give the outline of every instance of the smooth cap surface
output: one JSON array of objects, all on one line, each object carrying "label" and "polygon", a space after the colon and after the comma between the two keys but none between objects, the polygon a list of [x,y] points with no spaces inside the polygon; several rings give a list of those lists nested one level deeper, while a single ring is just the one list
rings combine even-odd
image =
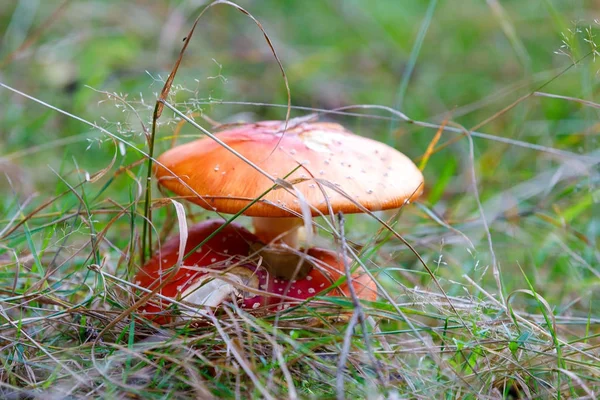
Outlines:
[{"label": "smooth cap surface", "polygon": [[[284,134],[282,121],[268,121],[237,126],[217,133],[217,137],[251,161],[274,178],[283,178],[301,164],[299,169],[285,179],[301,192],[313,215],[328,214],[328,202],[335,212],[353,213],[362,212],[360,205],[372,211],[399,208],[406,201],[418,197],[423,191],[423,175],[410,159],[395,149],[382,143],[353,134],[337,123],[303,122],[295,124],[292,120]],[[155,173],[161,185],[205,208],[231,214],[235,213],[274,185],[272,181],[210,138],[206,137],[168,150],[158,158],[158,162],[172,171],[178,179],[161,166],[155,165]],[[260,201],[250,207],[244,214],[249,216],[288,217],[301,213],[301,199],[282,188],[278,188],[270,192]],[[188,184],[193,191],[184,186],[179,179]]]}]

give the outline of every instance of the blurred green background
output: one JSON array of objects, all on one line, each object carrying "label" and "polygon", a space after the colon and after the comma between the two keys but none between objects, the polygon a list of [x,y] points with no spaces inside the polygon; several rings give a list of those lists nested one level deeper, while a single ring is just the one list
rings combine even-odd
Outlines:
[{"label": "blurred green background", "polygon": [[[467,274],[491,292],[497,292],[491,269],[493,257],[473,188],[472,172],[476,174],[479,193],[506,293],[526,287],[523,272],[560,313],[585,315],[598,297],[599,178],[598,173],[598,107],[564,99],[530,96],[505,112],[497,113],[534,90],[596,102],[600,64],[589,54],[594,45],[586,41],[588,26],[597,35],[600,3],[594,0],[498,0],[256,1],[239,1],[264,27],[284,67],[295,106],[331,109],[360,103],[393,107],[415,120],[439,124],[446,120],[490,135],[517,140],[522,146],[475,137],[472,161],[468,141],[463,137],[431,155],[424,169],[427,189],[420,206],[407,208],[397,227],[431,265],[449,294],[464,295],[462,274]],[[153,104],[197,15],[207,1],[64,1],[20,0],[0,3],[0,81],[67,113],[98,124],[140,149],[148,149],[139,120],[150,127]],[[127,174],[113,176],[117,168],[144,158],[131,147],[120,153],[108,136],[71,117],[3,88],[0,92],[0,162],[1,218],[7,223],[25,202],[24,214],[83,178],[108,166],[114,155],[117,161],[101,180],[83,185],[97,207],[105,206],[107,200],[126,204],[139,188]],[[284,118],[287,99],[284,82],[276,62],[260,30],[248,17],[229,6],[217,5],[202,17],[176,77],[172,99],[182,111],[201,113],[218,122]],[[323,118],[339,121],[358,133],[389,143],[419,162],[437,130],[387,119],[391,114],[379,109],[353,109],[362,116],[329,115]],[[413,255],[394,239],[373,255],[373,263],[389,272],[380,276],[391,289],[396,283],[433,286]],[[359,243],[365,243],[378,228],[373,220],[353,215],[348,235]],[[157,153],[169,147],[176,118],[165,110],[157,135]],[[119,246],[130,237],[128,220],[110,226],[107,236]],[[75,196],[68,196],[45,211],[60,213],[77,205]],[[567,157],[527,147],[527,143],[568,151]],[[460,234],[441,224],[441,220],[464,233],[474,244],[473,250]],[[456,139],[458,134],[444,131],[438,145]],[[200,134],[189,127],[184,127],[181,141]],[[3,245],[21,248],[24,239],[17,237]],[[132,168],[132,174],[140,180],[145,173],[142,166]],[[127,101],[128,105],[104,94],[112,92]],[[110,217],[96,214],[101,228]],[[307,110],[293,110],[292,116],[307,115]],[[478,289],[469,288],[470,295],[479,296]],[[584,59],[569,70],[573,59]]]},{"label": "blurred green background", "polygon": [[[363,249],[362,260],[408,317],[382,300],[364,307],[384,332],[373,336],[374,353],[390,378],[390,387],[410,397],[415,387],[426,398],[463,398],[462,376],[468,378],[472,395],[518,392],[527,385],[534,394],[549,394],[557,387],[569,395],[581,394],[579,381],[598,389],[597,346],[600,330],[600,234],[599,105],[600,60],[595,42],[600,40],[600,0],[286,0],[238,1],[263,25],[285,70],[291,92],[294,118],[316,110],[363,105],[345,110],[357,115],[325,114],[320,118],[342,123],[354,132],[389,143],[422,165],[427,187],[419,203],[404,208],[394,228],[416,249],[435,276],[440,287],[404,243],[387,233],[376,235],[380,225],[365,215],[347,216],[346,234]],[[124,392],[159,398],[191,392],[187,377],[203,376],[212,394],[229,397],[252,385],[235,362],[221,359],[222,341],[219,336],[196,337],[184,328],[147,354],[137,338],[149,329],[141,319],[125,319],[108,332],[95,350],[88,345],[104,327],[137,299],[119,278],[101,279],[97,263],[105,274],[129,280],[138,267],[146,164],[140,151],[149,151],[143,127],[150,128],[155,101],[192,25],[207,1],[4,0],[0,2],[0,161],[0,203],[1,387],[41,391],[57,385],[56,394],[75,390],[65,369],[57,368],[56,357],[75,370],[93,390],[113,399]],[[287,95],[278,65],[258,26],[239,10],[220,4],[203,15],[177,74],[169,101],[202,124],[285,118]],[[344,327],[312,331],[304,324],[297,330],[279,332],[286,360],[296,362],[291,373],[302,395],[322,398],[335,395],[334,383]],[[253,355],[259,381],[268,383],[277,397],[288,395],[267,341],[256,336],[243,345]],[[350,356],[357,368],[346,371],[356,398],[365,397],[374,382],[362,335],[356,334]],[[156,238],[176,231],[173,207],[154,189]],[[171,147],[178,119],[165,109],[156,134],[156,154]],[[568,353],[565,365],[544,312],[554,313],[560,336],[584,351]],[[517,324],[496,299],[512,304],[518,314],[538,325]],[[112,363],[111,380],[91,361],[91,351]],[[196,207],[186,208],[191,222],[215,216]],[[185,125],[176,141],[189,141],[201,133]],[[139,350],[136,361],[119,361],[125,347]],[[405,113],[413,122],[399,121],[385,106]],[[579,377],[564,385],[563,366]],[[472,143],[459,133],[462,127],[475,130]],[[547,306],[523,290],[535,289],[547,302]],[[215,377],[213,366],[222,363],[230,369]],[[331,238],[322,233],[318,245],[333,246]],[[121,147],[95,124],[128,144]],[[436,135],[440,123],[454,130]],[[454,309],[449,309],[440,288],[451,298]],[[310,354],[298,358],[298,343]],[[207,356],[190,358],[191,348]],[[471,362],[482,368],[475,378]],[[91,245],[100,237],[97,252]],[[429,145],[436,150],[424,157]]]}]

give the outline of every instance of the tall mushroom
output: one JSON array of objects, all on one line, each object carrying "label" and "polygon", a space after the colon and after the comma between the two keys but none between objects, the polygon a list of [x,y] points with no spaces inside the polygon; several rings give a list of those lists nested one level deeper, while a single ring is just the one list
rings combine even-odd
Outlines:
[{"label": "tall mushroom", "polygon": [[[247,209],[244,214],[253,217],[254,232],[261,241],[268,244],[280,241],[293,248],[298,248],[297,228],[302,225],[302,202],[310,208],[311,216],[326,215],[330,212],[359,213],[365,209],[374,211],[397,208],[420,195],[423,188],[423,176],[414,163],[402,153],[382,143],[353,134],[338,124],[321,122],[296,122],[292,120],[286,130],[282,121],[267,121],[241,125],[216,133],[219,139],[274,178],[286,178],[302,196],[302,200],[293,192],[280,188],[273,190]],[[203,138],[171,149],[160,156],[155,171],[159,184],[205,208],[231,214],[236,213],[273,186],[274,182],[209,137]],[[310,270],[310,266],[302,265],[299,271],[287,261],[269,263],[272,273],[287,278],[306,275]],[[265,252],[265,259],[281,257],[275,253]],[[159,165],[165,165],[172,173]]]},{"label": "tall mushroom", "polygon": [[[161,324],[172,322],[173,317],[168,310],[170,303],[164,297],[182,301],[194,307],[217,307],[224,301],[235,299],[241,308],[252,310],[262,309],[267,314],[311,298],[330,287],[332,283],[344,275],[344,264],[335,253],[321,249],[309,249],[306,256],[321,268],[313,268],[305,278],[292,281],[281,279],[271,274],[261,266],[259,261],[249,258],[252,254],[250,244],[258,240],[254,235],[241,226],[233,223],[226,226],[208,241],[206,239],[224,224],[220,220],[209,220],[198,224],[189,229],[185,252],[189,253],[198,245],[206,240],[204,244],[193,252],[184,262],[175,275],[170,274],[170,269],[177,261],[179,254],[179,237],[175,236],[168,240],[151,260],[139,270],[134,279],[135,283],[141,287],[152,290],[163,284],[158,292],[163,298],[153,298],[141,307],[140,311],[150,319]],[[354,275],[351,281],[358,298],[374,301],[377,293],[375,283],[368,275]],[[331,295],[349,295],[348,281],[329,293]]]}]

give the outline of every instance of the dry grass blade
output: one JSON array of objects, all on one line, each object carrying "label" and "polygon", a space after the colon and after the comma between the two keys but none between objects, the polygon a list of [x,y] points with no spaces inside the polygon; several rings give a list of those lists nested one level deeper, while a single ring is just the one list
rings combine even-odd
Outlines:
[{"label": "dry grass blade", "polygon": [[149,154],[147,165],[146,195],[145,216],[142,231],[142,262],[145,262],[146,250],[146,244],[152,253],[152,239],[151,230],[148,230],[148,224],[152,222],[152,211],[150,207],[150,201],[152,197],[151,190],[151,178],[154,148],[157,121],[161,117],[164,106],[168,98],[174,80],[186,50],[190,42],[194,32],[201,18],[207,10],[217,5],[222,4],[233,7],[249,17],[258,27],[262,33],[281,71],[286,87],[288,102],[288,106],[286,116],[286,127],[291,111],[291,94],[286,74],[282,64],[268,35],[259,21],[251,14],[243,8],[236,4],[227,0],[216,0],[204,8],[195,20],[190,30],[184,40],[184,44],[170,74],[169,75],[157,100],[153,114],[152,131],[148,136]]},{"label": "dry grass blade", "polygon": [[123,138],[111,132],[99,125],[83,118],[68,112],[60,108],[50,104],[35,97],[27,94],[10,86],[0,82],[0,87],[1,87],[39,104],[49,109],[57,112],[91,127],[99,131],[118,142],[135,151],[145,158],[149,158],[150,155]]},{"label": "dry grass blade", "polygon": [[[177,262],[176,266],[181,268],[183,261],[184,256],[188,237],[188,231],[186,215],[185,210],[182,204],[172,199],[171,201],[175,208],[177,217],[179,237],[179,248]],[[160,275],[162,276],[162,272]]]},{"label": "dry grass blade", "polygon": [[424,155],[420,157],[419,170],[423,171],[426,166],[428,161],[430,157],[434,152],[435,147],[439,141],[446,125],[450,117],[448,115],[443,121],[436,133],[429,144]]},{"label": "dry grass blade", "polygon": [[532,94],[537,97],[542,97],[558,99],[579,103],[593,108],[600,109],[600,104],[590,101],[578,98],[567,96],[536,91]]},{"label": "dry grass blade", "polygon": [[164,102],[166,102],[174,80],[184,55],[187,48],[199,21],[206,11],[215,6],[221,4],[228,5],[236,9],[249,17],[255,23],[262,33],[278,65],[283,77],[286,88],[288,101],[288,110],[286,116],[286,121],[289,120],[291,109],[291,94],[286,73],[269,36],[262,25],[253,15],[243,8],[233,2],[226,0],[216,0],[205,7],[195,20],[190,30],[184,39],[184,44],[176,61],[162,89],[159,97],[155,114],[155,119],[160,118],[164,106]]},{"label": "dry grass blade", "polygon": [[[288,105],[286,114],[284,132],[291,114],[291,94],[287,77],[285,71],[269,36],[264,29],[262,25],[253,15],[243,8],[233,2],[226,0],[216,0],[204,8],[195,20],[190,30],[184,40],[184,44],[176,61],[165,83],[155,106],[153,116],[152,131],[148,137],[149,155],[147,165],[146,197],[145,214],[142,231],[142,262],[145,262],[146,252],[146,244],[152,253],[152,239],[151,230],[148,230],[148,224],[152,222],[152,212],[150,207],[151,191],[151,178],[154,148],[157,121],[161,116],[164,106],[168,98],[174,80],[186,50],[190,42],[194,32],[201,18],[207,10],[217,5],[224,4],[234,8],[246,15],[255,23],[262,33],[280,69],[286,88]],[[273,152],[277,147],[275,145]]]}]

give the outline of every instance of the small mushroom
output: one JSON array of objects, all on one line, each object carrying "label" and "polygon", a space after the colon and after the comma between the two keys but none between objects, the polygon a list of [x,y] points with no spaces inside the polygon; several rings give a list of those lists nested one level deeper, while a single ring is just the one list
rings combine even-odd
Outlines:
[{"label": "small mushroom", "polygon": [[[303,211],[309,210],[312,216],[327,215],[331,212],[360,213],[365,209],[373,211],[398,208],[419,196],[423,189],[423,175],[410,159],[395,149],[382,143],[356,135],[335,123],[292,121],[284,131],[285,124],[281,121],[268,121],[241,125],[216,133],[219,139],[273,178],[284,179],[294,186],[295,191],[277,187],[247,209],[244,214],[253,217],[254,232],[267,247],[261,250],[271,273],[287,279],[302,278],[311,270],[310,264],[301,264],[299,269],[287,260],[278,261],[278,255],[299,247],[298,229],[303,223]],[[159,184],[205,208],[233,214],[238,212],[272,187],[273,181],[211,138],[203,138],[171,149],[160,156],[154,170]]]},{"label": "small mushroom", "polygon": [[[263,293],[252,297],[244,298],[243,303],[244,308],[257,308],[265,306],[278,306],[278,309],[309,299],[326,290],[336,281],[345,275],[345,264],[336,253],[325,249],[311,248],[306,253],[306,257],[309,261],[314,266],[304,278],[290,281],[270,274],[268,270],[262,268],[255,270],[259,280],[259,287]],[[377,288],[375,283],[368,274],[354,274],[351,282],[359,299],[370,301],[375,301],[377,296]],[[348,282],[344,282],[337,289],[329,291],[327,295],[350,297]]]},{"label": "small mushroom", "polygon": [[[192,226],[188,232],[188,238],[185,250],[186,254],[194,250],[190,256],[184,259],[183,264],[174,276],[170,276],[171,269],[176,265],[179,255],[179,236],[173,237],[165,242],[155,256],[151,259],[139,270],[134,279],[135,284],[148,289],[154,289],[163,283],[163,279],[170,279],[162,287],[158,293],[169,298],[182,298],[182,294],[202,277],[208,278],[207,269],[215,271],[230,269],[249,255],[250,244],[257,240],[256,236],[238,224],[232,223],[226,226],[215,236],[210,239],[198,249],[194,249],[217,229],[223,225],[223,221],[215,220],[209,220]],[[156,314],[153,318],[156,322],[162,323],[169,319],[162,317],[170,302],[158,298],[154,298],[139,309],[147,315]]]},{"label": "small mushroom", "polygon": [[[205,307],[217,307],[225,301],[237,301],[241,308],[249,310],[259,310],[267,314],[311,298],[329,288],[331,284],[344,275],[345,265],[336,254],[328,250],[313,248],[307,250],[305,256],[314,266],[303,279],[289,281],[275,276],[262,266],[262,259],[252,259],[251,245],[259,239],[241,226],[232,223],[225,227],[187,258],[174,277],[169,274],[171,267],[177,262],[179,243],[179,237],[173,237],[164,244],[161,249],[137,274],[135,278],[136,285],[152,290],[162,283],[161,279],[170,279],[159,291],[162,296],[175,299],[199,310]],[[171,322],[174,318],[169,312],[170,301],[155,297],[140,307],[140,311],[150,319],[160,324]],[[186,246],[186,253],[190,251],[222,225],[222,221],[213,220],[198,224],[190,229]],[[355,291],[361,299],[373,301],[376,297],[376,285],[368,275],[355,275],[352,280]],[[327,293],[336,296],[349,296],[348,282],[344,282],[337,288]],[[182,316],[197,316],[198,313],[182,310]]]}]

